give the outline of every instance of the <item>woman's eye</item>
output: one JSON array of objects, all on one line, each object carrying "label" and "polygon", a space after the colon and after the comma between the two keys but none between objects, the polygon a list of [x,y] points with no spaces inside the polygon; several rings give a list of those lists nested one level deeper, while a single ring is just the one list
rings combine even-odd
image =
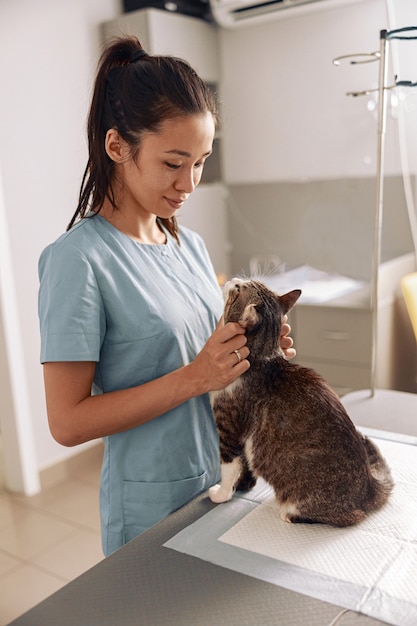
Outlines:
[{"label": "woman's eye", "polygon": [[181,166],[177,164],[166,162],[167,167],[169,167],[171,169],[176,170],[180,168]]}]

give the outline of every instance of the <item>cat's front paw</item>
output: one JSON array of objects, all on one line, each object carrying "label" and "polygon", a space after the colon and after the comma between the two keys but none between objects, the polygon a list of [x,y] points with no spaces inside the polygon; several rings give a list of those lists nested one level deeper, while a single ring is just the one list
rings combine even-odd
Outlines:
[{"label": "cat's front paw", "polygon": [[229,491],[224,488],[219,484],[210,487],[208,491],[210,500],[214,503],[222,503],[231,500],[233,495],[233,491]]}]

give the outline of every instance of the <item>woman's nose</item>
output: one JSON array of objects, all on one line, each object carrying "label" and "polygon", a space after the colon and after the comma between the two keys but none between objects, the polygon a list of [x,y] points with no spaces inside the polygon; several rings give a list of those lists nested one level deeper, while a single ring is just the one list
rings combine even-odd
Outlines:
[{"label": "woman's nose", "polygon": [[176,181],[174,185],[178,191],[182,191],[186,193],[190,193],[194,190],[197,185],[199,181],[199,176],[198,178],[193,170],[182,170]]}]

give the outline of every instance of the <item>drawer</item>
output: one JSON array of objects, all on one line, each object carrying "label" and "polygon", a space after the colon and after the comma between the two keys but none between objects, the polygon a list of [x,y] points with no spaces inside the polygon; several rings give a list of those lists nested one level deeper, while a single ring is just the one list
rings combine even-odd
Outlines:
[{"label": "drawer", "polygon": [[348,309],[302,305],[294,308],[291,313],[294,332],[295,347],[300,358],[316,359],[360,364],[364,366],[369,365],[371,357],[372,323],[370,311],[361,309]]},{"label": "drawer", "polygon": [[303,359],[297,356],[296,360],[299,364],[313,369],[321,375],[340,397],[354,390],[370,388],[370,369],[365,367],[348,366],[335,364],[323,363],[313,360]]}]

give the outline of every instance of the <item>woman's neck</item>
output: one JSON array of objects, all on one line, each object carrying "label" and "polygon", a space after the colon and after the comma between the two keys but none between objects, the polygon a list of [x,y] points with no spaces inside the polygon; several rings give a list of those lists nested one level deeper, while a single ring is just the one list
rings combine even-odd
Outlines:
[{"label": "woman's neck", "polygon": [[115,210],[109,203],[102,206],[99,214],[111,224],[115,228],[135,241],[145,244],[165,244],[167,240],[166,234],[162,229],[156,217],[150,214],[146,221],[135,215],[127,215],[121,210]]}]

